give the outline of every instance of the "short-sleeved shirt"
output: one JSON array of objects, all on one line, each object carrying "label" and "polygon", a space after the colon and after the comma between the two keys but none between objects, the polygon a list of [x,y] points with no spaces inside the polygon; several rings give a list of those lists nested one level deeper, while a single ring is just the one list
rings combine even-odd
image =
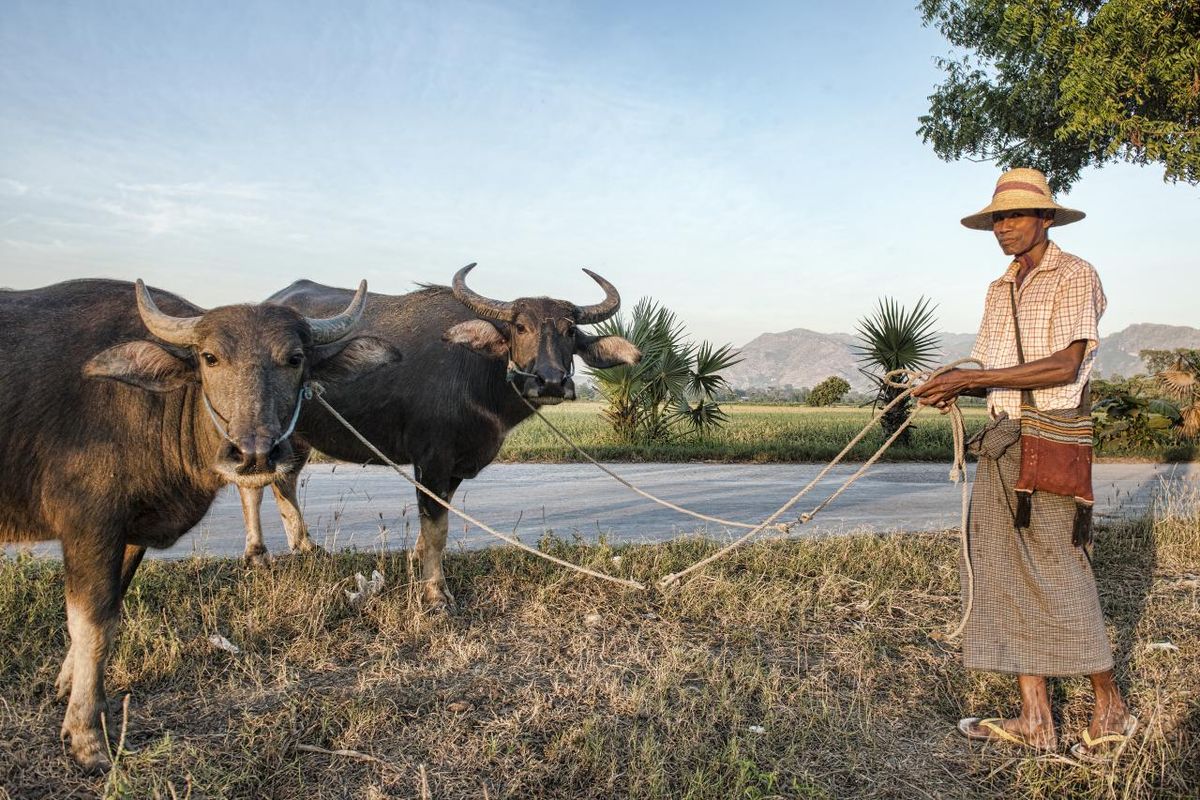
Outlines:
[{"label": "short-sleeved shirt", "polygon": [[[1092,371],[1098,339],[1098,322],[1108,303],[1098,276],[1090,263],[1063,251],[1051,241],[1041,260],[1027,276],[1016,294],[1022,345],[1026,362],[1045,358],[1079,340],[1087,341],[1085,356],[1073,382],[1065,385],[1033,391],[1033,399],[1038,408],[1062,410],[1077,407]],[[1010,300],[1010,286],[1014,286],[1019,263],[1014,261],[1002,276],[990,284],[978,336],[971,355],[989,369],[1010,367],[1019,364]],[[1020,416],[1021,391],[1016,389],[994,388],[988,390],[988,407],[993,416],[1003,412],[1014,418]]]}]

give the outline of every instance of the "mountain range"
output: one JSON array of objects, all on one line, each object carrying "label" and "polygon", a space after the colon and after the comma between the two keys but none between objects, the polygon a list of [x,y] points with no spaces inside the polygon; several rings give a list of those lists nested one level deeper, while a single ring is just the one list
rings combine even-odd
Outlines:
[{"label": "mountain range", "polygon": [[[725,377],[735,389],[775,387],[811,387],[831,376],[840,376],[849,382],[853,390],[866,391],[871,385],[859,370],[852,347],[856,341],[855,335],[842,333],[821,333],[801,328],[781,332],[761,334],[741,348],[742,362],[725,371]],[[1131,325],[1121,331],[1101,338],[1096,370],[1099,376],[1129,375],[1146,371],[1137,353],[1145,349],[1200,348],[1200,329],[1188,326],[1174,326],[1145,323]],[[939,336],[941,355],[935,360],[942,363],[969,356],[976,334],[947,333]]]}]

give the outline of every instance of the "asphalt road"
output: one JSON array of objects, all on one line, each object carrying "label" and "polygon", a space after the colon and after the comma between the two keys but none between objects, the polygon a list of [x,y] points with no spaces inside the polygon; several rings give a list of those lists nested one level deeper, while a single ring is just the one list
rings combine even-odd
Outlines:
[{"label": "asphalt road", "polygon": [[[460,488],[454,503],[493,527],[533,544],[547,529],[562,537],[580,536],[591,541],[603,533],[612,542],[654,542],[693,532],[724,540],[740,532],[700,522],[640,498],[589,464],[495,464]],[[413,489],[389,468],[316,464],[303,474],[300,497],[314,540],[333,550],[351,546],[361,550],[404,547],[415,541],[418,523]],[[809,523],[794,530],[797,535],[862,531],[921,531],[957,528],[959,521],[959,488],[948,480],[946,464],[878,464]],[[756,523],[772,512],[821,470],[821,465],[669,464],[617,464],[608,466],[637,486],[682,506],[722,518]],[[1200,464],[1098,463],[1093,470],[1098,513],[1102,518],[1146,510],[1162,482],[1182,482],[1200,490]],[[179,558],[198,552],[221,556],[239,556],[245,547],[241,510],[235,490],[226,487],[201,523],[169,550],[153,552],[154,557]],[[449,548],[469,549],[487,546],[497,541],[484,532],[452,517]],[[794,519],[833,491],[859,465],[849,465],[836,470],[806,496],[787,519]],[[271,495],[268,491],[263,504],[264,537],[272,553],[286,552],[286,540]],[[55,556],[57,544],[38,544],[34,552]]]}]

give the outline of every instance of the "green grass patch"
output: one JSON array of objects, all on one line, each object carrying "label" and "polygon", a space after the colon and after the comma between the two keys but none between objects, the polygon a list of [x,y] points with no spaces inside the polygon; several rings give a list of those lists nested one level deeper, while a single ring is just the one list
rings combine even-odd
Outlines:
[{"label": "green grass patch", "polygon": [[[602,416],[603,404],[576,402],[550,407],[542,411],[555,425],[592,456],[603,461],[672,462],[699,461],[764,463],[779,462],[824,462],[833,458],[872,419],[871,409],[850,407],[820,408],[789,406],[726,405],[730,418],[728,425],[707,435],[651,445],[632,445],[619,441]],[[564,443],[537,417],[527,420],[510,433],[497,460],[513,462],[569,462],[582,460],[570,446]],[[908,445],[893,445],[883,457],[885,461],[948,461],[952,452],[952,435],[949,418],[927,409],[916,419]],[[1096,453],[1101,458],[1134,458],[1158,461],[1188,461],[1200,457],[1200,447],[1178,444],[1136,448],[1110,448]],[[877,427],[847,455],[850,461],[863,461],[876,452],[885,438]],[[968,437],[986,423],[987,411],[980,407],[967,407],[964,412]]]}]

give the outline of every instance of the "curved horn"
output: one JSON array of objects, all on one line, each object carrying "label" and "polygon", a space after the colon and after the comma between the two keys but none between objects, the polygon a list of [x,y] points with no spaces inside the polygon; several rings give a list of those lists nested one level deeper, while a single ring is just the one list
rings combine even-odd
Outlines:
[{"label": "curved horn", "polygon": [[601,303],[589,306],[576,306],[576,324],[593,324],[601,322],[615,315],[620,307],[620,295],[614,286],[601,276],[585,268],[582,270],[606,291],[606,298]]},{"label": "curved horn", "polygon": [[357,290],[346,310],[334,317],[322,319],[306,318],[312,333],[312,340],[314,344],[326,344],[339,340],[348,334],[358,324],[366,304],[367,286],[366,280],[361,280]]},{"label": "curved horn", "polygon": [[174,317],[161,312],[150,295],[143,281],[139,278],[136,282],[135,293],[140,317],[151,334],[171,344],[182,346],[190,346],[196,343],[197,337],[195,330],[202,317]]},{"label": "curved horn", "polygon": [[482,296],[469,289],[466,284],[466,276],[477,264],[473,262],[459,270],[455,275],[453,281],[453,292],[455,297],[479,316],[505,322],[512,322],[514,311],[514,304],[510,302],[504,302]]}]

